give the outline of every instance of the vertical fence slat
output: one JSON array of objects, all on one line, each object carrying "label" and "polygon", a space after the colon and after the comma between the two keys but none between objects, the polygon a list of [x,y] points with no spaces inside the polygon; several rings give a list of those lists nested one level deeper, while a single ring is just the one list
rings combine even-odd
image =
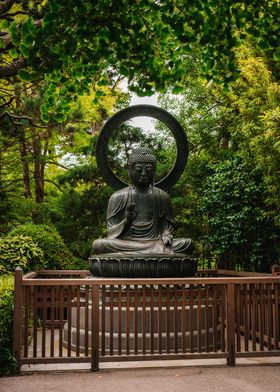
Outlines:
[{"label": "vertical fence slat", "polygon": [[189,318],[190,334],[190,352],[193,353],[194,351],[194,343],[193,338],[194,334],[193,325],[194,313],[193,300],[193,296],[194,286],[192,285],[189,286],[190,305],[190,310],[189,314],[190,314]]},{"label": "vertical fence slat", "polygon": [[154,287],[155,286],[151,285],[150,292],[150,350],[151,354],[154,354],[154,316]]},{"label": "vertical fence slat", "polygon": [[28,357],[28,352],[29,324],[29,317],[30,311],[29,307],[30,295],[30,286],[29,288],[28,286],[24,288],[24,312],[24,357]]},{"label": "vertical fence slat", "polygon": [[260,284],[259,287],[260,298],[259,299],[259,306],[260,310],[259,315],[259,333],[260,339],[259,337],[260,346],[260,350],[263,351],[264,349],[264,289],[263,284]]},{"label": "vertical fence slat", "polygon": [[128,284],[126,287],[126,355],[130,355],[130,287]]},{"label": "vertical fence slat", "polygon": [[80,307],[81,303],[80,298],[80,286],[77,286],[76,289],[76,356],[79,357],[80,355]]},{"label": "vertical fence slat", "polygon": [[178,287],[176,284],[174,287],[174,346],[175,354],[179,353],[178,352]]},{"label": "vertical fence slat", "polygon": [[198,328],[197,334],[197,338],[198,338],[197,342],[198,352],[201,352],[202,350],[202,340],[201,342],[202,337],[201,330],[202,320],[202,316],[201,297],[201,285],[198,285],[197,288],[197,330]]},{"label": "vertical fence slat", "polygon": [[160,284],[158,287],[158,350],[159,354],[162,354],[162,287]]},{"label": "vertical fence slat", "polygon": [[92,326],[92,331],[91,352],[91,370],[94,371],[98,371],[99,369],[99,285],[93,285],[92,288],[92,312],[91,316]]},{"label": "vertical fence slat", "polygon": [[208,352],[210,351],[209,346],[209,287],[207,284],[205,287],[205,303],[204,301],[205,307],[205,320],[204,318],[205,326],[205,351]]},{"label": "vertical fence slat", "polygon": [[65,287],[61,286],[59,288],[59,357],[62,357],[63,355],[63,334],[64,316],[64,288]]},{"label": "vertical fence slat", "polygon": [[138,287],[136,284],[134,287],[134,354],[137,355],[138,355]]},{"label": "vertical fence slat", "polygon": [[222,285],[221,287],[220,294],[219,299],[220,297],[220,312],[221,318],[220,316],[221,322],[221,351],[224,352],[225,352],[226,347],[225,340],[225,330],[226,316],[225,312],[226,300],[226,289],[225,285]]},{"label": "vertical fence slat", "polygon": [[70,357],[71,357],[72,336],[72,313],[71,315],[72,309],[72,302],[71,304],[72,298],[72,288],[71,286],[67,286],[67,322],[68,326],[67,341],[67,356]]},{"label": "vertical fence slat", "polygon": [[274,303],[275,301],[274,308],[274,348],[275,350],[279,350],[279,327],[280,329],[279,322],[279,288],[280,284],[279,283],[275,283],[274,286],[274,298],[275,296]]},{"label": "vertical fence slat", "polygon": [[106,352],[105,339],[105,333],[106,329],[105,325],[106,319],[106,288],[103,284],[101,291],[102,289],[102,295],[101,314],[101,355],[104,356],[105,356]]},{"label": "vertical fence slat", "polygon": [[114,286],[111,285],[110,288],[110,329],[109,334],[110,338],[109,344],[110,352],[110,356],[113,356],[113,342],[114,320],[114,299]]},{"label": "vertical fence slat", "polygon": [[256,328],[257,322],[256,324],[257,318],[257,301],[256,288],[254,283],[252,286],[252,350],[255,351],[256,351]]},{"label": "vertical fence slat", "polygon": [[23,274],[21,268],[17,267],[15,271],[14,280],[14,315],[13,334],[13,354],[17,362],[17,365],[19,372],[21,367],[21,356],[22,334],[22,303],[23,295],[22,278]]},{"label": "vertical fence slat", "polygon": [[32,316],[33,330],[33,357],[36,358],[37,356],[37,339],[38,333],[37,335],[38,329],[38,309],[37,305],[38,295],[39,286],[34,286],[33,289],[33,312]]},{"label": "vertical fence slat", "polygon": [[50,349],[50,356],[53,357],[54,357],[54,332],[55,334],[54,328],[55,310],[55,288],[53,285],[51,288],[51,296],[50,300],[51,304],[50,312],[51,316],[51,330]]},{"label": "vertical fence slat", "polygon": [[249,319],[248,314],[249,300],[248,302],[249,293],[247,289],[247,284],[244,284],[243,287],[243,303],[244,321],[244,345],[245,351],[249,351],[248,344],[249,346]]},{"label": "vertical fence slat", "polygon": [[121,285],[118,285],[118,355],[120,356],[122,353],[122,296]]},{"label": "vertical fence slat", "polygon": [[240,329],[241,319],[241,295],[240,286],[238,283],[235,288],[235,296],[236,300],[235,305],[236,309],[235,313],[236,317],[235,319],[236,327],[236,343],[237,341],[236,348],[236,349],[239,353],[241,350],[241,333]]},{"label": "vertical fence slat", "polygon": [[227,287],[227,354],[227,363],[230,367],[235,365],[235,292],[235,288],[234,284],[228,284]]},{"label": "vertical fence slat", "polygon": [[143,285],[142,288],[142,354],[145,355],[146,353],[146,285]]},{"label": "vertical fence slat", "polygon": [[88,356],[89,348],[89,290],[90,290],[89,286],[85,286],[85,299],[84,297],[85,305],[85,356]]},{"label": "vertical fence slat", "polygon": [[268,340],[267,344],[267,348],[270,352],[272,348],[272,310],[271,291],[271,284],[269,283],[267,283],[266,288],[267,286],[267,291],[266,289],[267,295],[267,313],[266,318],[267,316],[267,340]]},{"label": "vertical fence slat", "polygon": [[182,286],[182,349],[183,353],[186,353],[186,287],[184,283]]},{"label": "vertical fence slat", "polygon": [[212,293],[213,297],[212,300],[213,305],[212,309],[213,325],[213,351],[216,352],[217,352],[218,348],[217,347],[217,342],[218,338],[217,333],[217,305],[218,307],[217,300],[217,286],[215,285],[214,284]]},{"label": "vertical fence slat", "polygon": [[166,351],[168,355],[170,352],[170,285],[166,285],[166,323]]}]

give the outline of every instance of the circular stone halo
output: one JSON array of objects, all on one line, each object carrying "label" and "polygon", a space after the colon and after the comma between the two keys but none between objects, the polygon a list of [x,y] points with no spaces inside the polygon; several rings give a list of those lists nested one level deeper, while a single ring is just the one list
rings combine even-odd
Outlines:
[{"label": "circular stone halo", "polygon": [[176,143],[177,151],[176,160],[170,172],[161,180],[155,183],[155,186],[167,191],[170,188],[179,180],[186,166],[189,152],[187,137],[182,127],[174,117],[166,111],[158,107],[151,105],[145,105],[133,105],[118,112],[109,119],[102,128],[98,137],[96,145],[96,157],[97,165],[106,183],[116,190],[126,187],[128,184],[117,176],[113,171],[108,160],[108,146],[110,137],[114,134],[115,130],[123,123],[128,120],[135,117],[145,116],[154,118],[162,122],[169,128],[173,135]]}]

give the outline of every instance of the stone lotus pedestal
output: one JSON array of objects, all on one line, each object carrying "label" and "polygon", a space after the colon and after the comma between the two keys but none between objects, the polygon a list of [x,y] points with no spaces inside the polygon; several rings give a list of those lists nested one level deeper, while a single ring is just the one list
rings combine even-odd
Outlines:
[{"label": "stone lotus pedestal", "polygon": [[121,253],[108,254],[94,255],[89,258],[89,268],[93,276],[100,277],[140,278],[163,278],[167,277],[171,278],[178,277],[189,277],[194,276],[197,271],[197,259],[184,254],[177,253],[168,255],[169,254],[153,254]]}]

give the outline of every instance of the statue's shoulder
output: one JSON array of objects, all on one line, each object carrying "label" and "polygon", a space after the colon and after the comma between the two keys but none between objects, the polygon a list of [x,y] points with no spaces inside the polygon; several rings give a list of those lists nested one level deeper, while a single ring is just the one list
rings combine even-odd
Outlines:
[{"label": "statue's shoulder", "polygon": [[154,188],[153,188],[155,193],[160,197],[165,199],[165,198],[169,199],[170,197],[168,193],[160,188],[154,186]]},{"label": "statue's shoulder", "polygon": [[124,188],[123,188],[113,193],[110,198],[112,200],[122,198],[127,196],[129,192],[130,187],[126,187]]}]

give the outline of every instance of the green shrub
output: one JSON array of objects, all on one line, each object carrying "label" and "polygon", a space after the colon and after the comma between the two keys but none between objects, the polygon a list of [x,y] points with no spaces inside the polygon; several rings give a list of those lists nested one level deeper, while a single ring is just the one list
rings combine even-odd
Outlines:
[{"label": "green shrub", "polygon": [[10,238],[19,235],[23,235],[31,237],[34,242],[41,248],[44,254],[44,269],[70,269],[75,268],[74,260],[72,255],[66,246],[59,234],[54,227],[45,225],[37,224],[25,224],[17,227],[8,233],[7,238]]},{"label": "green shrub", "polygon": [[43,269],[43,256],[44,254],[40,247],[36,244],[30,236],[22,235],[14,235],[16,236],[0,238],[0,273],[4,273],[13,272],[16,267],[20,267],[26,272],[32,270],[39,269]]},{"label": "green shrub", "polygon": [[0,376],[11,374],[15,372],[16,368],[16,362],[12,354],[12,348],[13,326],[13,275],[4,275],[0,277]]}]

